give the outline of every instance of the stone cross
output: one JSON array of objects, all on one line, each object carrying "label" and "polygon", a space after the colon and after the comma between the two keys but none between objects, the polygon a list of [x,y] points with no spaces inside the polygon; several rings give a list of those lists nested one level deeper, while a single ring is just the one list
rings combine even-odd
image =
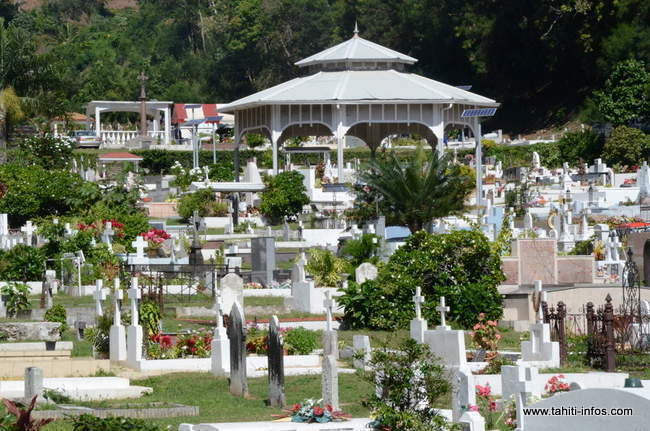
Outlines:
[{"label": "stone cross", "polygon": [[139,235],[130,245],[136,249],[136,257],[141,258],[145,257],[144,256],[144,250],[148,245],[146,241],[144,240],[143,236]]},{"label": "stone cross", "polygon": [[328,289],[325,293],[325,296],[324,305],[326,312],[327,316],[326,325],[326,329],[327,331],[331,331],[333,330],[332,325],[332,317],[334,304],[334,300],[331,297],[331,293]]},{"label": "stone cross", "polygon": [[535,280],[534,285],[534,290],[533,301],[534,309],[536,316],[537,323],[543,323],[543,311],[541,306],[542,294],[543,289],[542,288],[542,280]]},{"label": "stone cross", "polygon": [[450,312],[450,307],[446,306],[445,301],[445,297],[443,296],[441,297],[440,298],[440,305],[436,307],[436,311],[440,312],[441,323],[439,327],[438,325],[438,329],[449,329],[449,328],[446,324],[446,312]]},{"label": "stone cross", "polygon": [[284,390],[284,362],[283,339],[280,329],[278,318],[274,315],[271,319],[269,326],[268,345],[268,369],[269,391],[269,399],[271,407],[282,408],[286,405]]},{"label": "stone cross", "polygon": [[108,220],[105,224],[104,230],[102,234],[102,241],[103,243],[108,245],[109,249],[113,250],[112,249],[112,237],[113,237],[115,233],[112,228],[112,223]]},{"label": "stone cross", "polygon": [[32,220],[28,220],[24,226],[20,228],[21,232],[25,233],[27,246],[28,245],[32,246],[32,241],[33,233],[37,230],[37,226],[33,225],[31,221]]},{"label": "stone cross", "polygon": [[140,81],[140,99],[144,100],[145,98],[146,100],[145,84],[149,77],[144,74],[145,73],[141,71],[141,73],[139,74],[137,79]]},{"label": "stone cross", "polygon": [[127,292],[129,299],[131,303],[131,326],[135,326],[139,325],[139,318],[138,301],[141,297],[141,293],[138,287],[138,277],[132,277],[131,282],[131,288]]},{"label": "stone cross", "polygon": [[523,411],[524,408],[527,403],[528,396],[533,393],[534,389],[534,381],[527,379],[517,382],[515,385],[516,420],[517,426],[516,431],[525,431],[525,419]]},{"label": "stone cross", "polygon": [[105,293],[103,290],[103,280],[99,279],[96,282],[96,287],[94,296],[96,308],[96,316],[103,316],[103,311],[101,301],[106,300]]},{"label": "stone cross", "polygon": [[244,318],[242,309],[237,301],[233,305],[229,316],[227,334],[230,341],[230,393],[236,396],[245,397],[248,395],[247,377],[246,370],[246,339],[247,331],[244,325]]},{"label": "stone cross", "polygon": [[123,293],[120,287],[120,282],[119,278],[114,278],[114,293],[113,297],[114,303],[114,325],[121,325],[121,317],[120,302],[123,298]]},{"label": "stone cross", "polygon": [[213,311],[215,312],[216,320],[216,328],[219,329],[223,328],[223,300],[221,296],[222,295],[218,293],[215,299],[215,301],[213,307]]},{"label": "stone cross", "polygon": [[421,294],[421,288],[420,286],[416,286],[416,291],[414,297],[413,295],[413,300],[415,304],[416,319],[421,319],[421,307],[424,302],[424,298]]},{"label": "stone cross", "polygon": [[339,410],[338,378],[338,371],[336,362],[336,358],[332,355],[328,355],[323,359],[322,374],[322,399],[324,404],[328,404],[332,406],[334,410]]}]

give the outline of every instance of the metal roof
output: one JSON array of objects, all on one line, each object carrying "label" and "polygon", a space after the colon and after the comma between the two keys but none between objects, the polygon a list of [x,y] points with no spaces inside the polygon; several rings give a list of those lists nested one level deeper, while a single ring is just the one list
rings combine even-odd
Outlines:
[{"label": "metal roof", "polygon": [[288,104],[369,103],[432,103],[436,104],[453,103],[462,103],[480,106],[500,106],[496,101],[450,85],[414,74],[401,72],[392,69],[388,70],[321,71],[309,76],[294,79],[243,98],[220,107],[219,111],[231,113],[241,109],[263,105]]},{"label": "metal roof", "polygon": [[353,38],[299,61],[294,64],[301,67],[317,64],[340,62],[378,62],[383,63],[387,62],[413,64],[418,61],[417,59],[385,47],[357,36],[355,35]]}]

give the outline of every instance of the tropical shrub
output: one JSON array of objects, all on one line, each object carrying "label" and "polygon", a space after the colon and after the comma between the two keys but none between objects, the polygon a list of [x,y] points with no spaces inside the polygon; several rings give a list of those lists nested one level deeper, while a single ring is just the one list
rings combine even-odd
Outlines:
[{"label": "tropical shrub", "polygon": [[561,137],[557,143],[558,147],[563,159],[569,162],[576,163],[583,161],[590,162],[599,157],[603,149],[604,141],[602,136],[590,130],[583,130],[585,131],[571,132],[567,133]]},{"label": "tropical shrub", "polygon": [[20,283],[9,283],[0,289],[0,295],[5,296],[5,304],[7,316],[11,317],[15,317],[19,312],[30,309],[30,304],[28,298],[29,288],[27,285]]},{"label": "tropical shrub", "polygon": [[392,348],[385,347],[373,350],[369,364],[370,371],[362,372],[363,379],[380,390],[370,392],[370,397],[362,403],[370,409],[371,417],[376,418],[374,425],[375,429],[384,430],[417,431],[446,431],[458,428],[446,420],[434,406],[451,394],[452,387],[444,367],[430,351],[426,344],[420,344],[410,338],[400,344],[397,352]]},{"label": "tropical shrub", "polygon": [[292,328],[287,331],[284,336],[285,347],[290,355],[308,355],[317,348],[318,348],[319,344],[318,332],[306,329],[302,327],[295,327],[297,328]]},{"label": "tropical shrub", "polygon": [[146,300],[140,302],[139,309],[139,323],[146,331],[149,336],[156,334],[160,332],[160,322],[162,317],[161,315],[159,306],[154,302]]},{"label": "tropical shrub", "polygon": [[204,175],[203,171],[199,168],[184,168],[179,162],[175,162],[175,164],[170,168],[171,173],[176,177],[173,182],[173,186],[177,187],[183,191],[185,191],[188,189],[192,182],[200,181],[204,179]]},{"label": "tropical shrub", "polygon": [[[31,417],[31,413],[36,405],[37,396],[34,396],[26,407],[20,404],[7,399],[2,400],[8,414],[1,419],[0,426],[0,430],[13,431],[39,431],[55,419],[51,418],[43,419],[35,419]],[[11,419],[9,416],[15,417],[15,420]]]},{"label": "tropical shrub", "polygon": [[625,126],[619,126],[613,130],[612,134],[605,142],[602,154],[602,158],[610,165],[618,164],[619,165],[633,165],[640,164],[650,153],[650,137],[641,130]]},{"label": "tropical shrub", "polygon": [[23,161],[28,165],[36,164],[46,169],[65,169],[71,161],[73,152],[75,145],[75,141],[69,137],[63,136],[56,137],[50,134],[31,136],[24,139],[19,143],[19,147]]},{"label": "tropical shrub", "polygon": [[310,252],[310,258],[305,267],[308,273],[312,275],[318,287],[337,287],[342,280],[342,275],[345,268],[345,262],[330,251],[325,249],[312,249]]},{"label": "tropical shrub", "polygon": [[44,316],[45,321],[50,322],[56,322],[61,324],[59,331],[62,335],[67,328],[67,314],[66,310],[64,306],[60,304],[56,304],[51,308],[47,310]]},{"label": "tropical shrub", "polygon": [[270,177],[266,178],[266,189],[261,195],[261,201],[260,210],[262,214],[270,219],[273,223],[277,224],[286,218],[291,218],[302,212],[303,206],[309,204],[310,200],[306,193],[305,187],[303,183],[304,176],[299,171],[286,171]]},{"label": "tropical shrub", "polygon": [[345,257],[351,269],[358,267],[361,263],[368,262],[376,263],[380,260],[376,255],[379,249],[380,240],[378,236],[374,234],[364,234],[358,239],[350,239],[345,242],[341,251],[342,256]]},{"label": "tropical shrub", "polygon": [[440,297],[444,296],[451,309],[448,318],[465,328],[471,327],[479,313],[484,312],[487,319],[496,320],[502,316],[502,299],[496,288],[505,278],[501,270],[501,258],[481,232],[472,231],[456,231],[446,234],[431,234],[421,231],[410,236],[404,246],[400,247],[380,269],[376,282],[359,286],[351,282],[338,301],[345,306],[344,322],[351,327],[364,327],[388,330],[407,326],[414,313],[412,298],[416,286],[421,286],[426,301],[422,310],[423,317],[433,322],[439,322],[439,314],[434,311]]},{"label": "tropical shrub", "polygon": [[118,417],[112,417],[102,418],[89,414],[83,414],[78,416],[72,416],[68,419],[72,424],[72,431],[161,431],[164,429],[161,426],[149,420]]},{"label": "tropical shrub", "polygon": [[3,262],[0,265],[0,277],[4,280],[20,281],[24,282],[41,280],[45,269],[45,264],[46,258],[42,249],[23,244],[19,244],[9,250],[0,254]]},{"label": "tropical shrub", "polygon": [[177,207],[178,214],[181,216],[184,221],[190,220],[193,215],[194,211],[198,211],[198,215],[201,217],[220,217],[227,216],[229,207],[227,203],[219,201],[216,198],[215,192],[209,189],[203,189],[192,193],[183,195],[179,200]]}]

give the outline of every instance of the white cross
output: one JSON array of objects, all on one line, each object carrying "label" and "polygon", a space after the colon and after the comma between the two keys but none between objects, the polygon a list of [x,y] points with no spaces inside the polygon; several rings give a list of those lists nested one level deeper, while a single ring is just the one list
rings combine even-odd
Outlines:
[{"label": "white cross", "polygon": [[102,242],[106,244],[110,247],[111,247],[111,241],[114,234],[115,233],[112,228],[112,223],[108,220],[105,224],[104,232],[102,234]]},{"label": "white cross", "polygon": [[516,420],[517,426],[516,431],[524,431],[524,418],[523,409],[527,403],[528,394],[531,394],[533,391],[533,385],[534,383],[530,380],[526,380],[522,381],[519,381],[515,383],[516,392],[515,396],[516,408]]},{"label": "white cross", "polygon": [[215,311],[216,319],[216,326],[220,330],[223,326],[222,309],[223,311],[223,301],[220,294],[215,299],[215,304],[214,302],[213,310]]},{"label": "white cross", "polygon": [[105,300],[105,294],[103,290],[103,280],[99,279],[97,280],[96,281],[96,286],[95,293],[94,297],[96,302],[96,314],[99,316],[103,316],[103,313],[101,301]]},{"label": "white cross", "polygon": [[415,296],[413,296],[413,300],[415,304],[416,318],[417,319],[421,319],[421,306],[424,302],[424,298],[421,294],[421,287],[416,285],[416,289]]},{"label": "white cross", "polygon": [[135,326],[139,325],[138,301],[141,297],[140,291],[138,287],[138,277],[132,277],[131,282],[131,288],[127,292],[129,298],[131,302],[131,311],[132,321],[131,326]]},{"label": "white cross", "polygon": [[331,293],[328,289],[325,293],[324,307],[325,307],[327,315],[326,326],[327,331],[331,331],[332,329],[332,317],[333,311],[334,301],[331,297]]},{"label": "white cross", "polygon": [[32,224],[31,219],[29,222],[28,220],[24,226],[20,228],[21,231],[26,234],[27,240],[27,245],[31,245],[32,243],[32,237],[33,233],[37,230],[36,226]]},{"label": "white cross", "polygon": [[141,235],[139,235],[130,245],[136,249],[137,257],[140,258],[144,257],[144,248],[148,245],[147,243]]},{"label": "white cross", "polygon": [[446,327],[446,312],[447,312],[451,311],[449,307],[445,305],[445,297],[443,296],[441,297],[440,298],[440,305],[436,307],[436,311],[440,312],[441,320],[440,328],[442,329],[442,328]]},{"label": "white cross", "polygon": [[120,282],[119,278],[114,278],[114,290],[113,294],[114,306],[114,325],[117,326],[121,325],[121,313],[119,303],[119,301],[123,299],[123,293],[120,287]]},{"label": "white cross", "polygon": [[536,280],[535,283],[534,294],[536,298],[536,300],[539,300],[539,307],[537,311],[537,322],[540,323],[543,321],[543,313],[541,305],[542,299],[542,281],[540,280]]}]

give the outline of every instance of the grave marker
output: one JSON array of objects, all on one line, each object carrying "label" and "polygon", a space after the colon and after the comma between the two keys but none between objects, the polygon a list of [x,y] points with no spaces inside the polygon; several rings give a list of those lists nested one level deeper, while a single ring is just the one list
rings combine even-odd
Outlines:
[{"label": "grave marker", "polygon": [[227,273],[221,280],[221,297],[223,310],[232,310],[234,303],[244,304],[243,284],[244,286],[243,280],[240,276],[234,273]]},{"label": "grave marker", "polygon": [[355,273],[356,283],[360,284],[368,280],[376,280],[378,273],[378,271],[376,266],[368,262],[364,262],[356,268]]},{"label": "grave marker", "polygon": [[26,241],[25,243],[30,246],[34,245],[33,244],[33,235],[36,230],[37,230],[37,226],[33,225],[31,221],[32,220],[28,220],[24,226],[19,229],[25,234]]},{"label": "grave marker", "polygon": [[338,377],[338,369],[334,355],[326,355],[323,360],[322,373],[322,399],[324,404],[328,404],[332,406],[334,410],[339,410]]},{"label": "grave marker", "polygon": [[357,369],[365,369],[370,360],[371,352],[370,341],[369,336],[365,335],[353,335],[353,347],[355,356],[359,355],[363,355],[361,359],[355,358],[353,360],[353,366]]},{"label": "grave marker", "polygon": [[215,299],[215,303],[213,309],[215,312],[216,324],[211,345],[211,366],[213,375],[218,376],[225,376],[228,372],[230,365],[230,342],[227,335],[227,332],[223,325],[223,301],[221,296],[219,293]]},{"label": "grave marker", "polygon": [[333,355],[335,358],[339,358],[337,331],[333,330],[332,319],[333,309],[335,302],[331,297],[331,291],[326,289],[325,298],[323,302],[326,312],[326,329],[323,334],[323,356]]},{"label": "grave marker", "polygon": [[107,245],[110,250],[112,250],[112,237],[113,237],[115,233],[112,228],[112,222],[108,221],[105,224],[104,230],[102,234],[102,242]]},{"label": "grave marker", "polygon": [[24,397],[26,402],[30,402],[33,397],[41,398],[43,394],[43,369],[36,367],[25,367],[24,388]]},{"label": "grave marker", "polygon": [[125,361],[127,358],[127,351],[126,330],[121,321],[121,314],[120,305],[123,298],[123,292],[120,287],[120,282],[119,278],[115,278],[114,283],[113,299],[114,311],[114,317],[113,324],[110,329],[109,340],[109,357],[111,361]]},{"label": "grave marker", "polygon": [[138,301],[141,297],[141,293],[138,287],[138,277],[132,277],[131,282],[131,287],[127,292],[129,299],[131,302],[131,323],[127,329],[127,361],[134,367],[142,358],[143,334],[143,329],[139,322],[139,318]]},{"label": "grave marker", "polygon": [[148,258],[144,254],[144,250],[148,245],[147,243],[141,235],[138,235],[134,241],[130,245],[136,249],[136,257],[132,259],[132,263],[136,265],[148,264]]},{"label": "grave marker", "polygon": [[415,311],[416,315],[414,319],[411,320],[410,325],[410,336],[419,343],[424,343],[424,334],[427,330],[427,321],[421,318],[421,307],[424,302],[424,298],[421,294],[421,287],[416,285],[416,291],[413,300],[415,304]]},{"label": "grave marker", "polygon": [[282,408],[286,406],[284,390],[284,362],[283,339],[280,330],[278,318],[274,315],[271,319],[269,327],[268,344],[268,368],[269,394],[270,406]]},{"label": "grave marker", "polygon": [[103,316],[102,301],[106,299],[105,293],[103,289],[103,280],[99,279],[96,282],[95,294],[94,295],[96,316]]},{"label": "grave marker", "polygon": [[446,306],[445,301],[445,297],[443,296],[441,297],[440,298],[440,305],[436,307],[436,311],[440,312],[440,316],[441,324],[436,328],[438,329],[442,329],[446,330],[450,329],[450,327],[446,325],[446,313],[450,311],[450,307]]},{"label": "grave marker", "polygon": [[246,373],[246,339],[247,331],[244,325],[244,317],[242,309],[237,301],[233,305],[229,316],[227,334],[230,341],[230,393],[236,396],[245,397],[248,395],[248,391]]}]

